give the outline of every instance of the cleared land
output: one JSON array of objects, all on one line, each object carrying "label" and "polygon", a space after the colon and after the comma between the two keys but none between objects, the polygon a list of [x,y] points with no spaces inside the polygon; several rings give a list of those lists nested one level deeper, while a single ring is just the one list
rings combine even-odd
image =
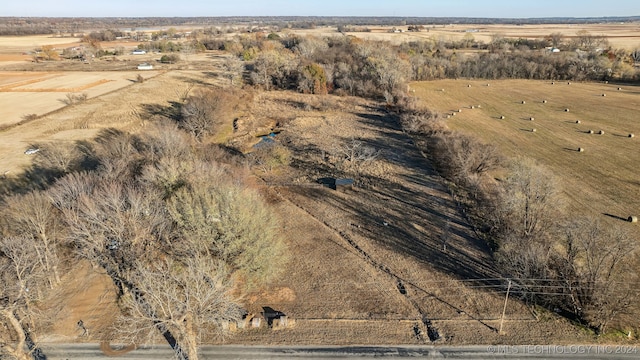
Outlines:
[{"label": "cleared land", "polygon": [[[494,35],[510,38],[542,39],[553,33],[560,33],[569,38],[575,37],[579,31],[584,30],[595,36],[605,35],[609,41],[610,45],[615,48],[621,48],[632,49],[640,46],[640,23],[610,24],[580,24],[516,25],[480,25],[466,24],[434,25],[424,24],[426,29],[420,32],[406,32],[408,26],[370,26],[371,32],[348,33],[348,34],[367,39],[389,41],[393,43],[430,39],[447,41],[463,39],[468,33],[476,40],[489,43]],[[294,33],[328,36],[339,35],[335,27],[320,27],[309,30],[293,30]],[[401,33],[394,33],[390,32],[393,28],[404,31]]]},{"label": "cleared land", "polygon": [[[411,87],[426,106],[444,113],[451,113],[460,109],[464,110],[446,121],[450,128],[476,135],[484,141],[498,146],[508,157],[523,156],[532,158],[549,167],[558,178],[568,199],[569,211],[575,214],[601,215],[608,214],[625,218],[640,211],[640,144],[637,137],[629,138],[629,134],[640,134],[640,124],[637,119],[637,113],[640,108],[640,88],[636,86],[598,83],[576,83],[541,81],[511,80],[505,81],[489,81],[444,80],[440,81],[413,83]],[[577,152],[578,148],[585,148],[583,153]]]},{"label": "cleared land", "polygon": [[[130,72],[0,72],[0,106],[3,110],[3,116],[0,120],[0,127],[15,124],[21,121],[23,116],[27,114],[41,115],[66,106],[64,101],[66,93],[86,93],[91,98],[107,93],[132,84],[139,72]],[[146,78],[154,76],[159,72],[152,71],[141,73]]]},{"label": "cleared land", "polygon": [[[242,119],[249,130],[278,121],[282,128],[280,135],[294,151],[295,166],[266,181],[256,180],[281,222],[281,233],[291,250],[291,260],[278,280],[266,288],[247,297],[245,307],[256,315],[264,305],[283,312],[293,320],[289,328],[278,330],[263,328],[242,331],[227,339],[210,339],[217,342],[257,344],[369,344],[392,343],[417,344],[430,343],[429,334],[441,336],[438,343],[461,344],[490,342],[537,343],[588,341],[588,336],[577,332],[567,321],[548,313],[538,320],[525,305],[514,299],[509,302],[503,337],[496,334],[504,300],[503,293],[491,291],[492,282],[467,282],[460,279],[495,277],[487,249],[478,241],[437,176],[412,142],[374,102],[354,98],[320,97],[286,92],[259,93],[249,115]],[[145,125],[141,118],[160,112],[177,99],[174,90],[184,87],[187,81],[216,81],[198,72],[176,72],[167,73],[6,131],[1,135],[18,136],[18,128],[44,140],[64,138],[71,140],[91,137],[100,127],[111,126],[136,131]],[[103,341],[113,317],[113,289],[99,271],[82,264],[73,274],[88,274],[71,289],[63,289],[57,299],[56,313],[63,316],[52,329],[47,339],[53,341]],[[316,180],[321,177],[349,174],[332,171],[323,161],[321,154],[333,150],[336,144],[352,138],[360,139],[382,151],[381,159],[360,169],[356,189],[345,193],[318,186]],[[89,331],[89,337],[80,337],[81,333],[73,324],[81,318]],[[88,129],[64,129],[74,124],[74,119],[86,119]],[[443,248],[443,227],[448,223],[451,230]],[[48,123],[59,123],[60,129],[47,128]]]}]

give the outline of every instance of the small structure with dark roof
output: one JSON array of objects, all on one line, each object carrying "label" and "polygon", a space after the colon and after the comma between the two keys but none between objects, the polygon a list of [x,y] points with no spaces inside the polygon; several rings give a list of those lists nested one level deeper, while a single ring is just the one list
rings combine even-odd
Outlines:
[{"label": "small structure with dark roof", "polygon": [[343,191],[352,189],[354,183],[354,179],[348,178],[333,178],[327,177],[329,178],[321,178],[316,181],[321,184],[334,190]]}]

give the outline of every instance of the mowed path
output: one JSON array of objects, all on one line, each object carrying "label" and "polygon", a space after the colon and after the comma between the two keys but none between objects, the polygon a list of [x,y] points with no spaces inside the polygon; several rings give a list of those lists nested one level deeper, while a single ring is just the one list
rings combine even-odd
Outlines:
[{"label": "mowed path", "polygon": [[[446,121],[450,128],[474,135],[486,142],[497,145],[505,155],[510,157],[523,156],[532,158],[551,169],[560,181],[563,192],[568,200],[566,209],[576,215],[591,215],[602,216],[608,214],[625,218],[640,211],[640,122],[638,118],[640,107],[640,88],[636,86],[596,83],[573,83],[563,82],[515,80],[487,81],[445,80],[441,81],[412,83],[412,88],[423,104],[434,110],[450,114],[458,109],[463,110]],[[585,148],[583,153],[578,152],[577,148]],[[635,134],[634,138],[627,137],[631,133]],[[601,129],[605,134],[598,134]]]}]

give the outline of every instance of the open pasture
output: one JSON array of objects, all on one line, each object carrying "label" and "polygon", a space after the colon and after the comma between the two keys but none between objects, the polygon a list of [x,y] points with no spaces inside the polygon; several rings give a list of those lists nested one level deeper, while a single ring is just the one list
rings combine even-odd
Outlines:
[{"label": "open pasture", "polygon": [[637,137],[628,136],[640,133],[638,114],[640,107],[640,88],[635,86],[599,83],[577,83],[517,80],[488,81],[445,80],[441,81],[412,83],[411,87],[423,105],[446,114],[461,109],[465,110],[446,120],[449,128],[477,136],[485,142],[495,144],[508,157],[524,156],[532,158],[551,169],[557,177],[564,193],[568,199],[568,210],[577,215],[607,215],[623,218],[640,213],[640,144]]},{"label": "open pasture", "polygon": [[[407,26],[370,26],[370,32],[347,33],[351,35],[365,39],[389,41],[396,44],[409,41],[426,40],[432,39],[437,40],[452,41],[461,40],[466,36],[471,35],[476,40],[489,43],[494,35],[498,35],[507,38],[543,39],[553,33],[561,33],[567,40],[576,36],[578,32],[583,30],[595,36],[605,35],[613,48],[635,49],[640,46],[640,23],[605,23],[603,24],[546,24],[532,25],[498,24],[458,24],[436,25],[423,24],[426,29],[420,32],[407,32]],[[334,27],[319,27],[315,29],[291,30],[294,33],[303,35],[307,34],[319,36],[325,36],[340,35]],[[390,32],[393,28],[404,31],[399,33]]]},{"label": "open pasture", "polygon": [[[20,122],[25,114],[34,114],[41,115],[58,109],[66,105],[63,101],[68,93],[87,93],[89,98],[95,97],[131,84],[135,80],[137,72],[62,72],[58,73],[50,72],[0,72],[0,106],[3,110],[3,116],[0,120],[0,127],[7,126]],[[158,72],[144,72],[145,77],[155,76]]]}]

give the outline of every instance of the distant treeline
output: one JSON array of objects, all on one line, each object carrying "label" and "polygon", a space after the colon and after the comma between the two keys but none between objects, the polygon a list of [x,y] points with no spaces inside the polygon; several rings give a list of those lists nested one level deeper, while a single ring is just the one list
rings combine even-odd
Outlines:
[{"label": "distant treeline", "polygon": [[220,26],[236,24],[241,25],[266,26],[273,26],[281,28],[312,28],[318,26],[338,26],[343,25],[362,26],[366,25],[389,26],[418,25],[431,24],[435,25],[458,24],[508,24],[512,25],[551,24],[580,24],[618,22],[635,22],[640,21],[640,16],[616,17],[589,17],[583,18],[561,17],[537,18],[492,18],[470,17],[386,17],[294,16],[265,16],[259,17],[235,16],[233,17],[112,17],[106,18],[94,17],[0,17],[0,35],[26,35],[38,33],[49,34],[66,34],[98,28],[134,28],[160,26]]}]

